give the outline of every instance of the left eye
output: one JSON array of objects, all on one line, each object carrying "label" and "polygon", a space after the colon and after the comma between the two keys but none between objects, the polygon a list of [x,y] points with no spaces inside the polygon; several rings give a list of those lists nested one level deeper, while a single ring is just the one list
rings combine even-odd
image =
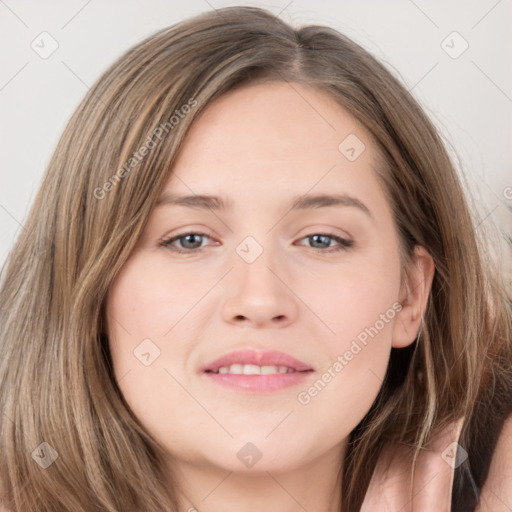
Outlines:
[{"label": "left eye", "polygon": [[[191,253],[199,251],[203,246],[202,242],[204,238],[212,239],[207,234],[196,232],[189,232],[168,239],[161,242],[162,246],[166,247],[175,252],[182,253]],[[310,247],[321,252],[328,252],[346,250],[352,246],[353,242],[332,234],[322,233],[324,234],[316,233],[303,238],[300,240],[306,240],[316,245]],[[331,246],[332,241],[336,242],[339,245]],[[180,246],[175,246],[177,241]],[[316,246],[318,243],[320,247]]]},{"label": "left eye", "polygon": [[[333,234],[324,234],[316,233],[318,234],[309,235],[303,238],[308,240],[314,244],[319,244],[324,247],[315,246],[311,248],[325,252],[338,251],[345,250],[349,248],[353,245],[352,241],[342,238]],[[330,244],[331,241],[335,241],[338,245],[333,247]],[[321,249],[330,249],[326,251]]]}]

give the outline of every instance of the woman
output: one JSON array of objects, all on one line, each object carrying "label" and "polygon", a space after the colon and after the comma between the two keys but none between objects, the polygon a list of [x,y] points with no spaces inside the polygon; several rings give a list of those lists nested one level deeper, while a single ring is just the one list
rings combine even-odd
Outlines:
[{"label": "woman", "polygon": [[157,33],[126,53],[97,82],[77,110],[61,138],[23,232],[10,255],[2,283],[1,403],[2,407],[0,478],[5,509],[13,512],[85,510],[132,511],[301,510],[474,510],[486,491],[506,503],[506,472],[486,483],[496,442],[508,444],[506,435],[499,435],[511,409],[510,301],[502,279],[494,273],[480,244],[457,175],[432,124],[406,90],[365,50],[330,28],[309,26],[296,30],[262,9],[235,6],[197,17]]}]

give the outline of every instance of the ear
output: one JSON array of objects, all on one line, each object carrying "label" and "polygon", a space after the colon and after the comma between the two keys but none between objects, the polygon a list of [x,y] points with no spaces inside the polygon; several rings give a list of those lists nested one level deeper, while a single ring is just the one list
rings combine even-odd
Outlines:
[{"label": "ear", "polygon": [[413,343],[421,326],[422,319],[426,308],[433,278],[435,271],[435,266],[432,258],[428,252],[421,246],[416,246],[409,266],[405,272],[406,277],[400,291],[400,301],[402,308],[397,315],[393,328],[392,345],[395,348],[403,348]]}]

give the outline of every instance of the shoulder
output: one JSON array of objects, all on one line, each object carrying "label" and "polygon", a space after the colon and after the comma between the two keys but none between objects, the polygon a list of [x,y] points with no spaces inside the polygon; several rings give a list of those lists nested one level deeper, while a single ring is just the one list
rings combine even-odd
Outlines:
[{"label": "shoulder", "polygon": [[509,415],[502,428],[495,448],[489,469],[489,473],[483,486],[482,485],[480,504],[476,512],[510,512],[512,509],[512,415]]}]

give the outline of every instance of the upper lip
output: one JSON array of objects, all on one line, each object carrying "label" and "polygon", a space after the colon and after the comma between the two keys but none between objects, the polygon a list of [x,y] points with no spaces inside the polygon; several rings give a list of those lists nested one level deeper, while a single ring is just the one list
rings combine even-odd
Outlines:
[{"label": "upper lip", "polygon": [[296,371],[303,371],[314,370],[309,365],[288,354],[277,350],[259,351],[252,349],[239,349],[228,353],[220,357],[209,363],[202,368],[202,372],[211,371],[217,371],[220,367],[227,366],[234,364],[251,364],[261,366],[285,366]]}]

